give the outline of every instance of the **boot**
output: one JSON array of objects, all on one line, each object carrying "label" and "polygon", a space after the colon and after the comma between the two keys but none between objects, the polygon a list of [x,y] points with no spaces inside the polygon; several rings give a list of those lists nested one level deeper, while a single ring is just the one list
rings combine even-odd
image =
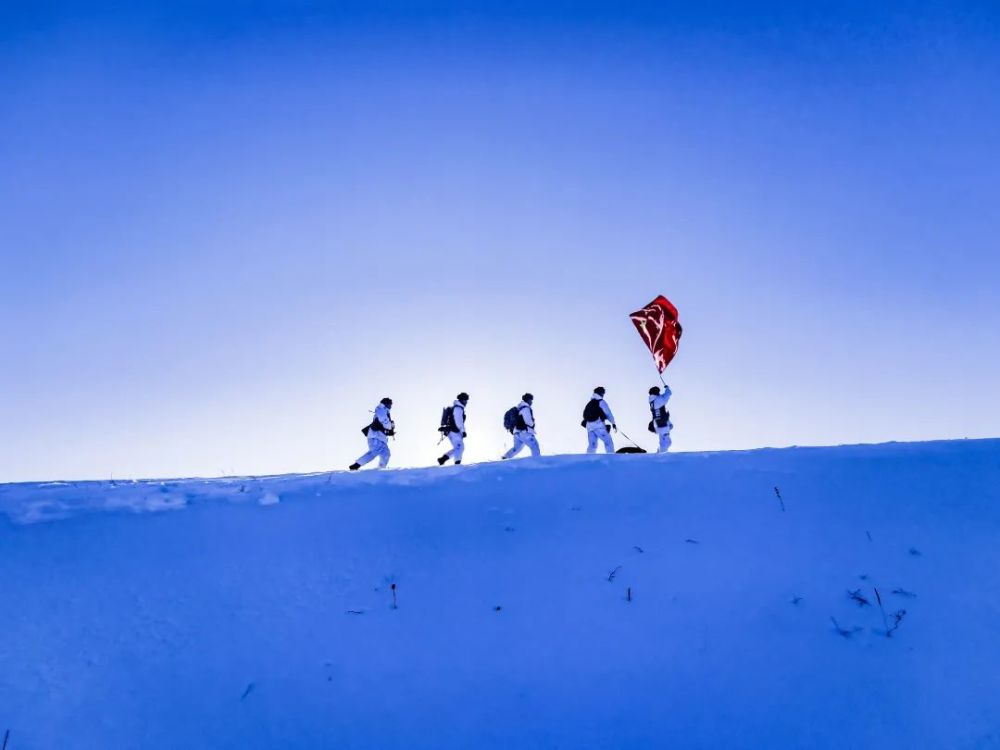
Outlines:
[{"label": "boot", "polygon": [[443,455],[437,459],[439,466],[443,466],[447,461],[448,460],[448,456],[447,455]]},{"label": "boot", "polygon": [[356,463],[354,463],[349,466],[349,470],[352,471],[356,471],[360,469],[360,464]]},{"label": "boot", "polygon": [[456,466],[461,464],[461,460],[456,460],[455,462],[454,460],[454,465],[456,465]]}]

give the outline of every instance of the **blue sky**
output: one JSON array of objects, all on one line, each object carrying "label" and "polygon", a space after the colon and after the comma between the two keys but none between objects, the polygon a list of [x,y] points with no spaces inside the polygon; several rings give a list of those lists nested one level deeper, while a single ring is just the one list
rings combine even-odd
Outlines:
[{"label": "blue sky", "polygon": [[994,436],[1000,423],[998,309],[1000,211],[1000,11],[986,3],[568,3],[14,3],[0,9],[0,329],[0,480],[302,471],[344,467],[365,449],[359,430],[379,397],[391,395],[400,429],[394,464],[425,464],[438,454],[435,429],[440,410],[460,390],[471,392],[468,460],[490,460],[504,450],[500,416],[526,389],[535,393],[543,452],[583,450],[579,414],[592,386],[602,384],[625,432],[647,443],[645,393],[657,377],[626,315],[662,292],[677,304],[686,330],[680,353],[669,371],[677,450]]}]

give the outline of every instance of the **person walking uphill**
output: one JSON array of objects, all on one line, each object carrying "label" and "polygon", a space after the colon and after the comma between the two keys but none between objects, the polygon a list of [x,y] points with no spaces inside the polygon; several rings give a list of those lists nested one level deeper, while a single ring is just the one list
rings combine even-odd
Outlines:
[{"label": "person walking uphill", "polygon": [[608,421],[613,429],[617,433],[617,427],[612,413],[604,398],[606,392],[604,387],[596,387],[592,396],[583,411],[583,420],[580,424],[587,429],[588,441],[587,454],[592,454],[596,452],[598,440],[602,441],[606,453],[615,453],[613,440],[608,431]]},{"label": "person walking uphill", "polygon": [[672,442],[670,434],[673,426],[670,420],[670,414],[665,407],[672,394],[668,385],[665,389],[662,395],[659,387],[652,387],[649,391],[649,403],[652,419],[649,424],[649,431],[657,434],[659,440],[658,453],[664,453],[668,451]]},{"label": "person walking uphill", "polygon": [[525,447],[529,448],[533,457],[539,457],[540,449],[535,433],[535,423],[532,410],[533,394],[525,393],[522,397],[522,401],[515,407],[509,410],[504,416],[504,427],[514,435],[514,443],[512,448],[502,455],[502,459],[509,459],[515,456]]},{"label": "person walking uphill", "polygon": [[438,465],[444,465],[449,459],[453,459],[455,465],[461,464],[464,451],[464,440],[466,436],[465,425],[466,408],[469,398],[467,393],[463,392],[458,394],[453,405],[444,409],[442,416],[442,422],[439,431],[448,438],[453,448],[438,459]]},{"label": "person walking uphill", "polygon": [[377,457],[379,461],[379,469],[386,467],[391,456],[387,439],[395,434],[393,422],[390,411],[393,403],[391,398],[383,398],[374,410],[374,416],[371,424],[362,429],[362,433],[367,437],[369,450],[348,468],[352,471],[356,471]]}]

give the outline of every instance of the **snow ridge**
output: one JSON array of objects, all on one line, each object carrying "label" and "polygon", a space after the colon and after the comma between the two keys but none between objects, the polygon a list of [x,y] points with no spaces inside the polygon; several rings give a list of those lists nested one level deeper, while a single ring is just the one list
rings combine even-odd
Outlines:
[{"label": "snow ridge", "polygon": [[123,483],[44,483],[0,487],[0,601],[4,601],[4,636],[0,640],[0,732],[11,729],[9,748],[287,748],[640,748],[885,747],[982,749],[1000,747],[1000,471],[1000,439],[656,456],[558,457],[427,470]]}]

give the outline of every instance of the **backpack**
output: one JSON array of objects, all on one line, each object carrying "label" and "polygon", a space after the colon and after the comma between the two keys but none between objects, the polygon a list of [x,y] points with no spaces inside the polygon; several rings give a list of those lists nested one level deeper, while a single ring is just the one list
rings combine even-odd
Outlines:
[{"label": "backpack", "polygon": [[503,414],[503,425],[505,430],[511,433],[513,433],[515,429],[519,428],[519,424],[523,425],[523,419],[520,415],[520,411],[518,406],[513,406]]},{"label": "backpack", "polygon": [[590,399],[582,412],[584,426],[590,422],[604,421],[607,417],[598,399]]},{"label": "backpack", "polygon": [[464,407],[458,407],[454,406],[445,407],[442,412],[441,423],[438,431],[445,435],[459,432],[455,416],[455,409],[458,408],[462,409],[463,415],[463,422],[464,424],[465,412]]},{"label": "backpack", "polygon": [[443,408],[440,425],[438,431],[444,434],[447,434],[453,431],[455,426],[453,413],[454,407],[452,406]]},{"label": "backpack", "polygon": [[[367,437],[370,432],[382,433],[391,436],[395,435],[394,430],[387,430],[382,424],[376,416],[373,416],[372,422],[368,425],[362,428],[361,432]],[[386,414],[391,421],[391,413],[387,410]]]},{"label": "backpack", "polygon": [[656,410],[651,404],[650,408],[653,419],[649,422],[648,429],[649,432],[656,432],[655,427],[666,427],[670,421],[670,414],[664,405]]}]

